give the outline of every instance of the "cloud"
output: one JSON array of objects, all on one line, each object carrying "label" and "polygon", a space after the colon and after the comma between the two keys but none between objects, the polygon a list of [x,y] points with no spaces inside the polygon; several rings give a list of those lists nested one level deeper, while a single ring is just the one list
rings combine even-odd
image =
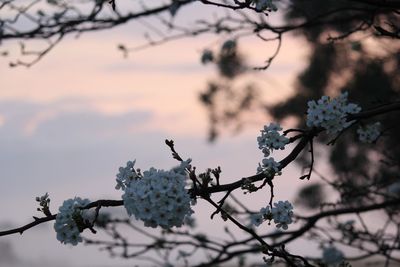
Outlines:
[{"label": "cloud", "polygon": [[[132,59],[128,61],[123,61],[107,65],[103,69],[104,72],[109,73],[119,72],[123,72],[148,73],[152,73],[153,76],[156,73],[177,75],[177,73],[186,75],[192,73],[206,73],[206,69],[196,61],[189,62],[177,64],[176,62],[165,62],[165,60],[161,61],[157,64],[157,63],[150,64],[141,62],[136,62]],[[172,54],[178,53],[177,51],[173,51]]]},{"label": "cloud", "polygon": [[124,135],[135,130],[135,128],[139,129],[146,122],[151,119],[151,113],[143,111],[130,112],[119,115],[106,115],[88,111],[81,111],[79,112],[64,113],[57,116],[49,115],[50,119],[42,122],[35,133],[35,138],[43,138],[57,140],[63,139],[62,141],[67,143],[72,140],[75,141],[79,139],[87,141]]},{"label": "cloud", "polygon": [[[36,104],[31,102],[16,101],[0,102],[0,114],[6,118],[4,124],[0,129],[0,174],[1,180],[0,193],[6,210],[13,210],[6,207],[12,207],[16,201],[28,201],[33,204],[25,209],[35,211],[35,203],[31,201],[34,197],[49,191],[54,188],[56,193],[63,192],[62,197],[69,196],[84,192],[96,180],[101,183],[107,178],[112,184],[118,164],[122,164],[135,155],[147,148],[155,149],[155,145],[161,143],[165,135],[159,132],[150,132],[141,129],[147,124],[152,122],[152,113],[144,110],[132,111],[120,114],[108,115],[97,111],[88,106],[86,108],[82,105],[73,109],[67,109],[65,103]],[[128,157],[127,149],[132,149]],[[15,210],[13,214],[19,212]]]},{"label": "cloud", "polygon": [[[152,112],[142,110],[126,112],[119,114],[108,114],[102,113],[97,110],[92,102],[86,101],[65,100],[53,102],[47,104],[21,101],[6,101],[0,102],[0,117],[1,121],[0,134],[3,138],[21,138],[35,135],[36,138],[43,137],[52,139],[61,136],[70,136],[71,138],[79,136],[85,137],[89,136],[105,136],[118,131],[128,130],[135,126],[140,126],[152,119]],[[74,106],[69,105],[74,102]]]}]

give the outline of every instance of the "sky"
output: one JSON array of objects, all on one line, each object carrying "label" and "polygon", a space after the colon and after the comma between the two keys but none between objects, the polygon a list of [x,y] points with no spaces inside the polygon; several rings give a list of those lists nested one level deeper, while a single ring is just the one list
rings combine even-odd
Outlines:
[{"label": "sky", "polygon": [[[103,198],[120,199],[121,193],[115,190],[115,176],[119,167],[136,158],[137,166],[144,170],[152,167],[168,169],[177,164],[164,143],[164,139],[173,139],[180,154],[187,158],[192,158],[199,170],[218,166],[222,167],[222,182],[227,183],[253,174],[263,154],[257,149],[256,137],[263,125],[269,123],[267,116],[259,116],[257,122],[238,134],[226,132],[213,144],[207,142],[208,119],[204,108],[197,98],[208,81],[216,75],[213,67],[200,65],[201,50],[212,41],[211,36],[183,39],[133,53],[126,60],[116,49],[118,43],[143,44],[143,26],[138,23],[132,23],[115,30],[85,34],[77,38],[68,37],[38,63],[30,68],[9,68],[8,63],[19,49],[16,42],[5,43],[0,49],[9,49],[12,53],[10,58],[2,58],[0,62],[0,215],[0,230],[30,222],[33,216],[39,216],[34,198],[48,192],[51,199],[51,208],[54,213],[65,199],[78,196],[94,200]],[[0,266],[59,266],[64,267],[111,266],[127,266],[126,261],[111,258],[104,252],[99,252],[96,248],[82,246],[78,248],[61,245],[55,238],[55,234],[50,223],[18,235],[6,237],[0,240]],[[247,77],[262,88],[265,100],[270,102],[279,101],[292,93],[296,75],[302,69],[307,53],[303,42],[288,35],[285,39],[280,53],[268,71]],[[276,182],[276,194],[278,199],[292,199],[297,189],[301,170],[294,164]],[[273,52],[273,45],[243,38],[243,52],[251,61],[261,62]],[[216,225],[209,219],[210,209],[200,203],[195,212],[203,228]],[[265,195],[257,195],[251,201],[260,206],[265,200]],[[276,158],[283,158],[285,152],[276,154]]]}]

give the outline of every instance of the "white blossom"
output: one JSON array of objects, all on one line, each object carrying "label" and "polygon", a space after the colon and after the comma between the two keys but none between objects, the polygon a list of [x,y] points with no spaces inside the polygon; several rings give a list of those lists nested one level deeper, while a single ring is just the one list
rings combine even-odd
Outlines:
[{"label": "white blossom", "polygon": [[259,173],[263,172],[266,176],[271,177],[275,175],[279,175],[281,174],[280,169],[280,163],[276,161],[275,161],[273,157],[268,157],[270,158],[265,158],[262,160],[262,164],[259,164],[257,171]]},{"label": "white blossom", "polygon": [[261,135],[257,137],[257,140],[259,148],[263,152],[265,157],[268,157],[273,150],[282,150],[286,147],[284,146],[289,143],[289,139],[279,132],[282,130],[281,126],[277,123],[270,123],[269,126],[265,125],[263,130],[261,130]]},{"label": "white blossom", "polygon": [[261,225],[264,220],[263,216],[259,213],[254,213],[256,214],[251,214],[250,217],[250,224],[253,225],[257,226]]},{"label": "white blossom", "polygon": [[279,201],[274,203],[274,207],[272,209],[268,206],[264,208],[261,208],[259,212],[250,216],[250,223],[253,225],[258,226],[266,220],[273,220],[277,228],[281,228],[285,230],[288,230],[288,225],[292,223],[293,212],[293,208],[292,204],[288,201]]},{"label": "white blossom", "polygon": [[377,123],[366,125],[368,126],[362,127],[360,126],[357,130],[358,137],[361,142],[366,143],[372,143],[376,141],[380,135],[381,133],[380,128],[381,130],[381,126],[380,122],[375,122]]},{"label": "white blossom", "polygon": [[186,159],[188,160],[183,161],[176,167],[172,169],[175,172],[180,173],[184,175],[186,174],[186,170],[190,169],[191,165],[190,162],[191,164],[192,159],[190,158]]},{"label": "white blossom", "polygon": [[328,134],[336,134],[351,125],[352,122],[348,122],[346,119],[346,115],[361,112],[361,108],[357,105],[353,103],[348,103],[347,97],[349,93],[345,92],[337,97],[332,99],[327,96],[323,96],[317,101],[312,100],[308,102],[307,119],[307,127],[321,127],[327,130]]},{"label": "white blossom", "polygon": [[269,218],[271,214],[271,210],[269,206],[261,208],[259,213],[263,216],[264,220],[265,219]]},{"label": "white blossom", "polygon": [[85,220],[89,220],[88,213],[81,210],[81,208],[85,206],[91,202],[87,199],[82,199],[78,197],[73,198],[75,199],[69,199],[64,201],[62,206],[59,207],[59,212],[56,217],[56,220],[54,224],[54,228],[57,234],[57,240],[64,244],[71,244],[75,246],[80,242],[82,242],[82,238],[79,234],[83,231],[82,224]]},{"label": "white blossom", "polygon": [[271,209],[272,215],[274,222],[275,223],[277,228],[281,228],[282,226],[282,229],[287,230],[288,228],[288,224],[290,224],[294,221],[292,221],[293,212],[293,208],[292,204],[288,201],[279,201],[276,203],[274,203],[274,207]]},{"label": "white blossom", "polygon": [[135,160],[133,161],[129,161],[127,162],[126,167],[120,167],[119,169],[119,173],[115,176],[117,177],[116,180],[117,184],[115,187],[117,190],[120,189],[124,190],[127,186],[129,186],[132,181],[137,178],[138,178],[138,175],[135,170],[134,167],[136,161]]},{"label": "white blossom", "polygon": [[261,164],[258,164],[257,173],[264,173],[267,177],[272,177],[275,175],[281,175],[280,168],[280,163],[275,161],[273,157],[269,157],[271,153],[275,150],[283,150],[289,142],[289,138],[288,138],[279,132],[282,131],[282,127],[277,123],[272,122],[268,125],[265,125],[261,131],[261,135],[257,137],[258,147],[263,153],[265,158],[263,159]]},{"label": "white blossom", "polygon": [[186,176],[183,170],[188,167],[190,160],[183,162],[180,167],[168,171],[151,168],[147,171],[143,172],[142,176],[138,176],[127,184],[124,190],[125,192],[122,196],[124,201],[124,205],[129,215],[134,215],[136,219],[142,220],[147,227],[155,227],[160,226],[166,229],[173,227],[173,226],[180,227],[193,212],[190,205],[191,199],[185,187],[186,183]]}]

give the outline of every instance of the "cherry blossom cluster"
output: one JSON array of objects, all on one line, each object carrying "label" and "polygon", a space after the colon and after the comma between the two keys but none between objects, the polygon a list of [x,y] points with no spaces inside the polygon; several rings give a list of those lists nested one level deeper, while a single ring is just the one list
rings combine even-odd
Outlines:
[{"label": "cherry blossom cluster", "polygon": [[116,180],[117,184],[114,189],[120,189],[125,190],[125,188],[129,186],[133,180],[134,180],[140,177],[139,176],[135,169],[134,170],[135,161],[128,161],[126,165],[126,167],[121,167],[119,168],[119,172],[116,176]]},{"label": "cherry blossom cluster", "polygon": [[87,199],[82,199],[78,197],[74,197],[76,198],[65,200],[62,206],[59,207],[59,212],[56,217],[56,220],[54,224],[54,228],[57,234],[57,240],[64,244],[71,244],[75,246],[80,242],[82,242],[82,238],[80,235],[84,228],[85,220],[90,220],[89,212],[81,209],[85,206],[91,202]]},{"label": "cherry blossom cluster", "polygon": [[259,146],[259,150],[260,148],[264,154],[265,157],[268,157],[273,150],[278,150],[278,149],[282,150],[286,147],[284,146],[290,141],[287,137],[280,133],[281,130],[282,132],[282,127],[277,123],[270,123],[269,126],[265,125],[263,130],[261,130],[261,135],[257,137],[257,141]]},{"label": "cherry blossom cluster", "polygon": [[268,157],[270,158],[264,158],[262,161],[262,163],[259,163],[257,169],[257,173],[263,173],[269,177],[271,177],[275,175],[281,175],[280,167],[280,163],[276,161],[275,161],[273,157]]},{"label": "cherry blossom cluster", "polygon": [[273,157],[269,157],[271,153],[275,150],[282,150],[286,147],[284,146],[289,143],[289,139],[281,133],[282,129],[280,125],[276,123],[270,123],[269,125],[265,125],[263,130],[261,130],[261,135],[257,137],[257,140],[259,148],[264,154],[264,158],[257,168],[257,173],[264,172],[267,176],[272,176],[277,174],[280,175],[279,162],[275,161]]},{"label": "cherry blossom cluster", "polygon": [[271,11],[277,11],[277,8],[275,4],[273,4],[273,0],[252,0],[252,2],[255,6],[255,7],[258,11],[262,11],[266,10]]},{"label": "cherry blossom cluster", "polygon": [[381,133],[380,128],[381,130],[381,123],[379,122],[375,122],[377,123],[366,125],[365,127],[361,127],[361,125],[357,130],[358,137],[361,142],[366,143],[372,143],[376,141],[380,135]]},{"label": "cherry blossom cluster", "polygon": [[312,100],[308,102],[307,119],[307,127],[321,127],[327,130],[327,134],[336,134],[351,125],[352,122],[348,122],[346,118],[348,114],[354,114],[360,112],[361,108],[357,105],[353,103],[348,103],[348,93],[344,92],[335,98],[331,98],[328,96],[323,96],[317,101]]},{"label": "cherry blossom cluster", "polygon": [[158,226],[167,229],[175,226],[180,228],[193,212],[191,208],[191,199],[186,188],[186,178],[185,169],[190,162],[190,160],[184,162],[178,167],[168,171],[151,168],[147,171],[143,171],[143,175],[133,170],[134,162],[128,162],[126,168],[120,168],[120,172],[117,176],[117,187],[124,190],[122,197],[124,201],[124,205],[129,215],[134,215],[136,219],[142,220],[146,226],[154,228]]},{"label": "cherry blossom cluster", "polygon": [[269,221],[273,220],[277,228],[281,228],[285,230],[288,230],[288,225],[293,222],[292,216],[293,218],[293,207],[290,202],[286,200],[287,201],[279,201],[274,203],[274,207],[270,208],[269,206],[261,208],[259,212],[250,216],[250,223],[253,225],[258,226],[262,224],[265,220],[269,220]]}]

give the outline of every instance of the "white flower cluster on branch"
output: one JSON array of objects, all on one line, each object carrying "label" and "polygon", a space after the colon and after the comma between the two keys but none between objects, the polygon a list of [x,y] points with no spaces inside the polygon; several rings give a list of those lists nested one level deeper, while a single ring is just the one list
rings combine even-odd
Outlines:
[{"label": "white flower cluster on branch", "polygon": [[273,150],[278,150],[278,149],[282,150],[286,147],[285,146],[289,141],[290,140],[279,132],[282,131],[282,127],[277,123],[270,123],[269,126],[265,125],[263,130],[261,130],[261,134],[257,139],[259,147],[262,151],[263,152],[265,157],[268,157]]},{"label": "white flower cluster on branch", "polygon": [[360,112],[361,108],[357,105],[353,103],[348,103],[348,93],[344,92],[335,98],[331,98],[328,96],[323,96],[317,101],[312,100],[308,102],[307,119],[307,127],[321,127],[325,129],[328,134],[336,134],[348,127],[353,123],[349,122],[345,119],[348,114],[354,114]]},{"label": "white flower cluster on branch", "polygon": [[190,161],[184,161],[181,166],[168,171],[151,168],[147,171],[143,171],[143,175],[138,174],[133,168],[134,162],[129,161],[126,168],[120,168],[120,172],[117,176],[117,187],[124,190],[122,197],[124,201],[124,205],[129,215],[134,215],[136,219],[142,220],[147,227],[155,227],[159,226],[166,229],[170,228],[174,226],[178,227],[182,226],[184,222],[193,212],[191,208],[191,199],[186,188],[186,179],[185,168]]},{"label": "white flower cluster on branch", "polygon": [[271,177],[275,175],[280,175],[281,173],[279,167],[280,167],[280,163],[276,161],[275,160],[273,157],[268,157],[270,158],[265,158],[263,159],[261,164],[259,163],[257,170],[258,173],[264,172],[268,177]]},{"label": "white flower cluster on branch", "polygon": [[82,242],[82,238],[79,234],[84,230],[85,220],[91,219],[89,217],[88,211],[83,211],[82,208],[91,202],[89,199],[82,199],[78,197],[74,197],[76,198],[65,200],[62,206],[59,207],[59,212],[56,217],[56,220],[54,224],[54,228],[57,234],[57,238],[61,243],[68,244],[76,245],[80,242]]},{"label": "white flower cluster on branch", "polygon": [[270,208],[269,206],[261,208],[259,212],[250,216],[251,224],[257,226],[261,225],[264,221],[269,220],[269,221],[273,220],[277,228],[281,228],[285,230],[288,230],[288,225],[293,222],[292,216],[293,218],[293,207],[290,202],[286,200],[287,201],[279,201],[274,203],[274,207]]},{"label": "white flower cluster on branch", "polygon": [[134,168],[135,162],[136,161],[128,161],[126,165],[126,167],[120,167],[119,169],[119,173],[115,176],[117,176],[116,180],[117,184],[115,187],[116,190],[120,189],[125,190],[125,188],[129,186],[132,181],[139,177]]},{"label": "white flower cluster on branch", "polygon": [[262,164],[259,164],[257,171],[259,173],[263,172],[267,175],[271,177],[276,174],[279,175],[280,173],[279,166],[279,162],[276,162],[273,157],[269,157],[271,153],[275,150],[281,150],[285,149],[285,145],[289,143],[289,139],[279,132],[282,131],[282,127],[276,123],[270,123],[269,126],[265,125],[263,130],[261,130],[261,135],[257,137],[257,140],[259,148],[263,153],[265,158],[262,160]]},{"label": "white flower cluster on branch", "polygon": [[287,201],[279,201],[276,203],[274,203],[274,206],[271,211],[274,222],[275,223],[277,228],[281,228],[282,226],[282,229],[287,230],[288,228],[288,224],[291,224],[292,222],[293,211],[293,207],[291,203],[290,202],[286,200]]}]

